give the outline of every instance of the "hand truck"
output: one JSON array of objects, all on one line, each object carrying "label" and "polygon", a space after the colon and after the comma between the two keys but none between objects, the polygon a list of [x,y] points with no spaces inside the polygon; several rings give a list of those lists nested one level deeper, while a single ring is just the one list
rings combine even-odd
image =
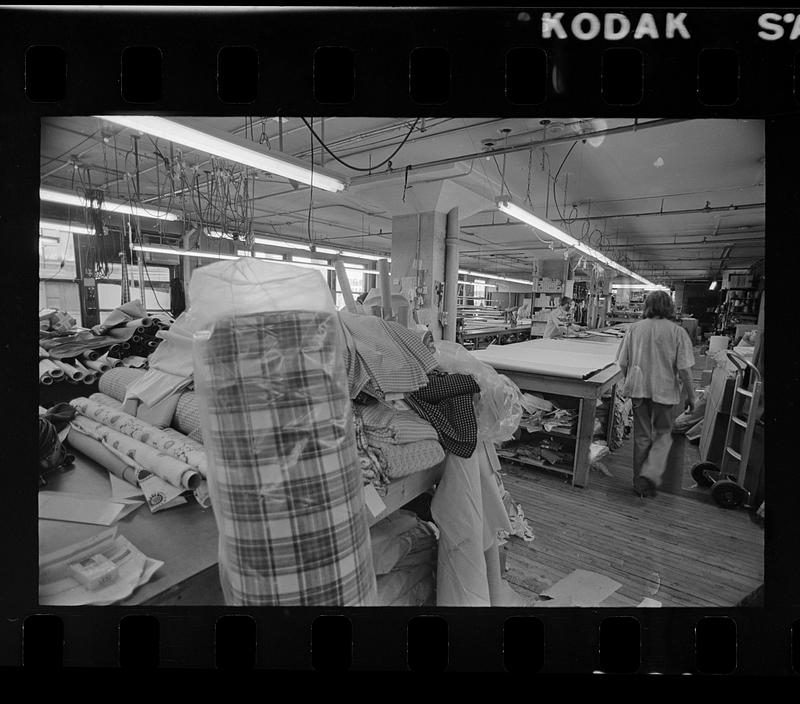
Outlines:
[{"label": "hand truck", "polygon": [[749,505],[750,492],[743,486],[747,471],[754,431],[758,420],[757,416],[763,392],[763,382],[759,370],[750,362],[735,352],[727,350],[727,356],[736,367],[736,374],[729,421],[724,444],[722,457],[719,467],[713,462],[702,462],[695,465],[690,472],[698,486],[711,487],[711,496],[720,507],[727,508],[736,508]]}]

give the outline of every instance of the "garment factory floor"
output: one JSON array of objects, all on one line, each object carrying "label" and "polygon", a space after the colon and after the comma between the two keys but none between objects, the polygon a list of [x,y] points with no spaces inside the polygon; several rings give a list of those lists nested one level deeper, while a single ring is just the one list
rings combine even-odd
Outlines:
[{"label": "garment factory floor", "polygon": [[763,582],[764,529],[745,511],[719,508],[703,489],[690,489],[694,483],[688,471],[699,458],[697,447],[687,443],[682,488],[673,494],[660,492],[653,498],[639,498],[632,490],[632,437],[603,460],[612,477],[592,470],[587,487],[577,489],[557,474],[502,461],[502,481],[516,503],[520,504],[536,538],[528,544],[513,536],[507,544],[507,580],[520,595],[535,602],[538,594],[576,569],[599,573],[623,584],[619,590],[600,605],[604,606],[637,606],[645,597],[657,600],[664,606],[734,606],[755,591]]},{"label": "garment factory floor", "polygon": [[[761,588],[764,575],[764,529],[743,509],[733,510],[717,507],[706,489],[697,488],[689,470],[700,458],[698,447],[683,440],[685,452],[682,481],[672,494],[661,491],[653,498],[640,499],[632,490],[632,462],[633,440],[629,435],[621,447],[604,458],[603,463],[612,476],[592,470],[587,487],[575,488],[559,474],[502,461],[503,481],[515,502],[520,504],[536,538],[529,544],[514,536],[507,542],[507,581],[526,600],[536,601],[537,595],[578,568],[598,573],[623,584],[612,596],[602,602],[602,606],[637,606],[645,597],[661,602],[662,606],[735,606]],[[693,371],[697,387],[705,360],[699,348],[695,348],[696,365]]]}]

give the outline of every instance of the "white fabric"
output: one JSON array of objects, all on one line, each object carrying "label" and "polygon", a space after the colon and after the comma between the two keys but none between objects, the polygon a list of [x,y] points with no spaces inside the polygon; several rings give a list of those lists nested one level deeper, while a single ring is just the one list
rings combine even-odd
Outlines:
[{"label": "white fabric", "polygon": [[499,592],[502,586],[493,563],[487,566],[487,556],[492,560],[491,551],[497,552],[499,530],[510,531],[511,527],[494,473],[499,464],[493,445],[479,442],[471,458],[462,458],[448,453],[442,478],[431,504],[432,516],[440,531],[437,573],[437,606],[490,606],[506,600]]},{"label": "white fabric", "polygon": [[660,404],[673,405],[680,402],[681,392],[678,374],[679,370],[691,369],[694,365],[694,356],[689,335],[683,327],[670,320],[661,318],[647,318],[631,325],[619,349],[617,362],[627,376],[620,392],[631,398],[646,398]]},{"label": "white fabric", "polygon": [[472,355],[500,371],[504,370],[535,373],[581,379],[586,378],[615,363],[617,347],[613,342],[602,343],[580,340],[558,339],[538,339],[506,345],[491,345],[485,349],[471,352]]}]

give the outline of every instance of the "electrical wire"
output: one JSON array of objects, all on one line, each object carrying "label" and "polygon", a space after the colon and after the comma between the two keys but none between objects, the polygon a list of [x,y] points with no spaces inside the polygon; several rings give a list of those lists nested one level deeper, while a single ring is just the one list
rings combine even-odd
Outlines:
[{"label": "electrical wire", "polygon": [[[312,125],[307,121],[305,117],[300,117],[313,136],[328,153],[334,159],[346,167],[356,171],[367,172],[371,172],[390,162],[399,152],[405,144],[415,129],[421,118],[416,118],[414,123],[397,148],[392,154],[383,161],[376,165],[371,166],[368,168],[358,167],[348,164],[331,151],[314,130]],[[313,163],[313,155],[312,157],[312,165]]]},{"label": "electrical wire", "polygon": [[[312,124],[306,123],[312,135],[311,142],[311,160],[310,158],[311,173],[309,197],[309,202],[307,222],[307,232],[309,243],[313,244],[312,227],[311,221],[312,219],[313,198],[314,192],[314,181],[313,177],[314,173],[314,141],[313,136],[316,136],[314,132]],[[302,118],[305,123],[305,118]],[[320,141],[321,144],[325,145]]]}]

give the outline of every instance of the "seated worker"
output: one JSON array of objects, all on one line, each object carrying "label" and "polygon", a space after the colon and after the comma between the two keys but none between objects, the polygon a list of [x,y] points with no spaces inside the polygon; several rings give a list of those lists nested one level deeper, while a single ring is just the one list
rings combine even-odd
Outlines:
[{"label": "seated worker", "polygon": [[554,338],[563,336],[570,332],[576,332],[582,329],[581,326],[572,325],[572,317],[570,312],[571,302],[571,298],[565,296],[560,299],[560,305],[552,309],[548,315],[547,322],[543,336],[546,339]]}]

